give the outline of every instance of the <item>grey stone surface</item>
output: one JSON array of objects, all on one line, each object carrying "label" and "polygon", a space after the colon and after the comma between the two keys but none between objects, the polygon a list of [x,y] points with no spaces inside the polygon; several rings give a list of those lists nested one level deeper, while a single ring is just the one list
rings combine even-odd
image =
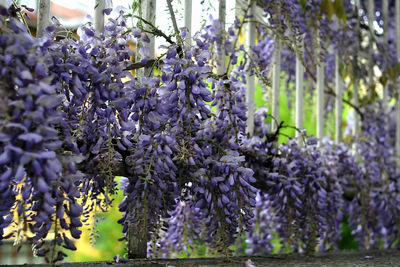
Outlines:
[{"label": "grey stone surface", "polygon": [[[110,261],[104,262],[63,263],[57,265],[64,267],[112,267],[141,266],[170,267],[174,266],[178,267],[182,266],[195,267],[207,267],[211,266],[222,267],[250,267],[254,266],[261,267],[270,267],[274,266],[281,267],[353,267],[376,266],[380,267],[393,266],[400,266],[400,251],[348,251],[320,253],[310,256],[299,254],[287,254],[273,255],[262,257],[233,257],[228,261],[224,258],[180,259],[145,259],[131,260],[127,263],[123,264]],[[2,265],[7,267],[14,266],[29,266],[27,265]],[[36,267],[49,266],[41,264],[39,265],[28,265]],[[253,265],[248,261],[250,259]]]}]

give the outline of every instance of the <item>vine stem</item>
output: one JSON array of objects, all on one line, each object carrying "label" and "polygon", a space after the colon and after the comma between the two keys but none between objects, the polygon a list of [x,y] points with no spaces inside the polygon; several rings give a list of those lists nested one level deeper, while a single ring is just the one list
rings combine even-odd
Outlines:
[{"label": "vine stem", "polygon": [[179,31],[177,24],[176,18],[173,10],[171,0],[167,0],[168,7],[171,18],[173,24],[174,30],[175,31],[177,40],[182,47],[183,47],[183,41],[180,36]]},{"label": "vine stem", "polygon": [[[238,36],[239,36],[243,26],[247,21],[244,18],[242,22],[239,26],[238,31]],[[246,15],[248,12],[253,3],[253,1],[250,1],[248,5],[245,10],[244,14]],[[227,64],[226,73],[230,72],[229,71],[229,70],[231,63],[232,60],[230,56],[229,58],[228,65]],[[239,38],[236,38],[233,46],[233,48],[234,50],[236,46]]]},{"label": "vine stem", "polygon": [[[54,215],[54,243],[52,247],[51,256],[50,260],[49,261],[52,267],[53,266],[55,265],[54,259],[55,261],[55,255],[57,243],[58,230],[57,223],[57,217],[55,213]],[[59,208],[56,208],[56,212],[57,210]]]}]

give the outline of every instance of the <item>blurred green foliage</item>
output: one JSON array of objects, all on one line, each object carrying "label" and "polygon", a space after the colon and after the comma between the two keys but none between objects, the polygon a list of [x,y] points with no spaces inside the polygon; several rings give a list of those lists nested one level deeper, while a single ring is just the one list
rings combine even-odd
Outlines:
[{"label": "blurred green foliage", "polygon": [[[95,211],[92,214],[92,218],[88,221],[89,225],[84,225],[82,228],[82,238],[76,242],[77,251],[71,251],[67,250],[65,251],[68,255],[66,261],[72,262],[103,261],[112,260],[115,255],[119,254],[123,256],[125,252],[125,245],[123,241],[119,241],[117,240],[123,236],[122,231],[122,226],[116,222],[121,218],[121,214],[118,210],[118,204],[122,201],[123,197],[122,191],[118,188],[117,192],[114,196],[114,200],[112,205],[107,212]],[[119,181],[119,177],[117,177],[116,181]]]}]

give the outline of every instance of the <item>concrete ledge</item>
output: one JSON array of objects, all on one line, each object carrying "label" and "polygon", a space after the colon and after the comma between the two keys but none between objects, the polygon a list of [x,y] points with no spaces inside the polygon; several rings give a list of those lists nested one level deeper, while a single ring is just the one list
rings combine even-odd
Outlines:
[{"label": "concrete ledge", "polygon": [[[388,250],[382,250],[380,251],[343,251],[337,252],[317,253],[311,256],[307,256],[302,254],[282,254],[259,257],[255,256],[251,257],[232,257],[228,263],[224,258],[205,258],[183,259],[155,259],[131,260],[127,263],[116,263],[111,261],[95,262],[63,263],[56,265],[64,267],[97,267],[116,266],[120,267],[133,266],[157,266],[164,267],[171,266],[209,267],[213,266],[222,267],[252,267],[248,263],[249,258],[254,266],[261,267],[293,267],[291,266],[300,267],[353,267],[376,266],[400,266],[400,251]],[[30,265],[29,266],[40,267],[49,266],[44,264]],[[1,265],[6,267],[15,266],[27,266],[29,265]]]}]

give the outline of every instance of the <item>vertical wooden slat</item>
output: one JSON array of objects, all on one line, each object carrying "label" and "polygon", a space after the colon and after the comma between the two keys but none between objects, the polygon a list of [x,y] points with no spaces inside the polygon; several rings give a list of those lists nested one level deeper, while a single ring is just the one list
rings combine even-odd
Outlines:
[{"label": "vertical wooden slat", "polygon": [[[248,106],[247,115],[246,132],[250,135],[248,136],[252,136],[254,132],[254,114],[255,106],[254,102],[255,84],[255,78],[254,74],[249,74],[248,73],[247,78],[246,101]],[[253,18],[251,19],[253,20],[248,23],[247,35],[246,37],[247,41],[247,45],[250,52],[250,56],[252,56],[251,49],[251,45],[252,47],[255,43],[256,37],[256,26]],[[250,16],[254,15],[255,4],[253,4],[249,11],[250,11]]]},{"label": "vertical wooden slat", "polygon": [[[296,89],[296,128],[301,130],[302,128],[303,130],[303,103],[304,95],[303,97],[304,85],[304,67],[302,62],[299,56],[297,54],[296,59],[296,79],[295,83]],[[300,51],[302,58],[303,56],[304,52],[304,40],[303,38],[300,44]],[[296,138],[300,139],[299,142],[301,142],[301,133],[298,131],[296,131]]]},{"label": "vertical wooden slat", "polygon": [[[155,25],[156,15],[156,4],[157,0],[145,0],[143,5],[145,9],[145,13],[143,13],[146,19],[152,23],[154,25]],[[153,35],[149,35],[150,43],[148,43],[148,47],[150,51],[150,57],[153,58],[155,57],[155,39]],[[146,74],[147,76],[150,69],[150,72],[152,68],[151,67],[146,69]]]},{"label": "vertical wooden slat", "polygon": [[[142,16],[144,19],[150,22],[154,25],[155,24],[156,12],[156,0],[142,0],[141,8]],[[148,36],[151,42],[147,43],[139,42],[137,45],[137,50],[138,52],[141,47],[147,47],[150,51],[150,57],[153,58],[155,54],[155,39],[153,35],[149,34]],[[152,67],[144,68],[136,70],[136,76],[138,77],[147,76],[151,73],[152,69]],[[142,59],[139,53],[136,53],[137,61],[143,60]],[[142,25],[145,29],[149,27],[148,25]]]},{"label": "vertical wooden slat", "polygon": [[[389,14],[388,9],[389,11],[389,1],[387,0],[383,0],[382,3],[382,14],[384,23],[383,26],[384,34],[383,32],[384,44],[386,45],[388,44],[389,38],[388,30]],[[386,84],[383,89],[383,93],[382,97],[383,99],[383,103],[386,113],[388,109],[388,84]]]},{"label": "vertical wooden slat", "polygon": [[[398,165],[399,167],[400,159],[400,101],[399,92],[400,84],[400,80],[397,76],[396,83],[397,90],[396,109],[396,142],[395,140],[396,146],[396,153]],[[395,30],[396,34],[396,48],[398,59],[398,63],[400,60],[400,0],[396,0],[395,5],[395,18],[396,26]]]},{"label": "vertical wooden slat", "polygon": [[239,18],[243,15],[242,12],[243,14],[242,10],[243,12],[240,2],[240,0],[235,0],[235,17],[237,18]]},{"label": "vertical wooden slat", "polygon": [[[370,30],[369,51],[373,51],[373,43],[374,31],[375,11],[375,6],[374,1],[376,0],[368,0],[368,21],[370,29]],[[369,64],[368,73],[368,93],[371,98],[372,95],[372,88],[374,83],[373,80],[373,65],[374,67],[372,53],[369,53],[368,64]]]},{"label": "vertical wooden slat", "polygon": [[340,74],[340,69],[341,59],[338,52],[336,50],[335,52],[335,91],[336,95],[335,102],[335,107],[336,111],[335,118],[335,139],[336,143],[338,143],[342,141],[342,123],[343,97],[343,82],[342,78]]},{"label": "vertical wooden slat", "polygon": [[[356,106],[360,105],[359,104],[359,84],[358,63],[358,57],[359,41],[361,40],[357,40],[357,47],[354,53],[354,57],[353,84],[353,104]],[[360,124],[359,117],[358,113],[354,109],[354,120],[353,137],[357,137],[359,133]],[[358,13],[360,5],[360,0],[356,0],[355,3],[355,13],[357,14],[356,25],[356,33],[359,33],[360,31],[359,21],[359,17]]]},{"label": "vertical wooden slat", "polygon": [[43,36],[45,28],[48,26],[49,26],[50,10],[50,0],[38,0],[37,4],[38,8],[37,30],[36,33],[39,38]]},{"label": "vertical wooden slat", "polygon": [[[136,227],[130,224],[129,228],[128,239],[128,258],[147,258],[147,246],[148,238],[147,240],[148,231],[147,227],[143,225]],[[155,24],[156,6],[156,0],[142,0],[141,4],[141,8],[142,16],[145,20],[150,21],[153,25]],[[150,51],[150,57],[154,57],[155,53],[155,43],[154,36],[149,35],[150,43],[145,43],[139,42],[137,45],[137,52],[141,47],[146,46]],[[147,76],[152,72],[152,67],[147,68],[136,70],[136,76],[139,77]],[[141,60],[140,54],[136,53],[138,62]]]},{"label": "vertical wooden slat", "polygon": [[375,5],[374,1],[376,0],[368,0],[368,22],[370,27],[370,31],[373,31],[373,25],[375,18]]},{"label": "vertical wooden slat", "polygon": [[319,33],[319,29],[317,32],[317,54],[316,52],[317,58],[317,75],[316,79],[317,101],[316,105],[317,111],[317,138],[321,139],[324,135],[324,79],[324,67],[325,63],[323,61],[321,57],[321,52],[322,48],[321,47]]},{"label": "vertical wooden slat", "polygon": [[[274,35],[274,49],[273,56],[272,79],[272,114],[273,118],[271,125],[271,130],[274,131],[276,130],[280,121],[280,116],[279,112],[280,104],[280,84],[281,62],[281,41],[278,35]],[[281,8],[278,4],[276,14],[279,22],[280,20]]]},{"label": "vertical wooden slat", "polygon": [[226,72],[225,53],[225,31],[226,11],[226,0],[219,0],[219,19],[221,26],[221,36],[219,44],[221,50],[221,54],[218,55],[218,60],[217,73],[218,75],[222,75]]},{"label": "vertical wooden slat", "polygon": [[272,77],[272,116],[276,119],[272,121],[272,131],[276,130],[280,119],[279,115],[280,99],[280,83],[281,61],[281,42],[278,36],[275,36],[274,39],[273,65],[272,72],[273,72]]},{"label": "vertical wooden slat", "polygon": [[102,33],[104,32],[104,14],[105,4],[105,0],[96,0],[95,3],[95,7],[94,22],[95,28],[97,32]]},{"label": "vertical wooden slat", "polygon": [[[226,0],[219,0],[219,19],[221,27],[220,38],[218,43],[220,51],[219,52],[217,62],[217,73],[220,77],[226,73],[226,64],[225,57],[226,59],[225,50],[225,39],[226,33],[225,29],[226,15]],[[216,109],[218,115],[219,112],[219,108],[217,104]]]},{"label": "vertical wooden slat", "polygon": [[188,31],[186,38],[186,43],[189,45],[191,45],[192,29],[192,0],[185,0],[185,4],[184,9],[185,10],[184,17],[184,24]]}]

